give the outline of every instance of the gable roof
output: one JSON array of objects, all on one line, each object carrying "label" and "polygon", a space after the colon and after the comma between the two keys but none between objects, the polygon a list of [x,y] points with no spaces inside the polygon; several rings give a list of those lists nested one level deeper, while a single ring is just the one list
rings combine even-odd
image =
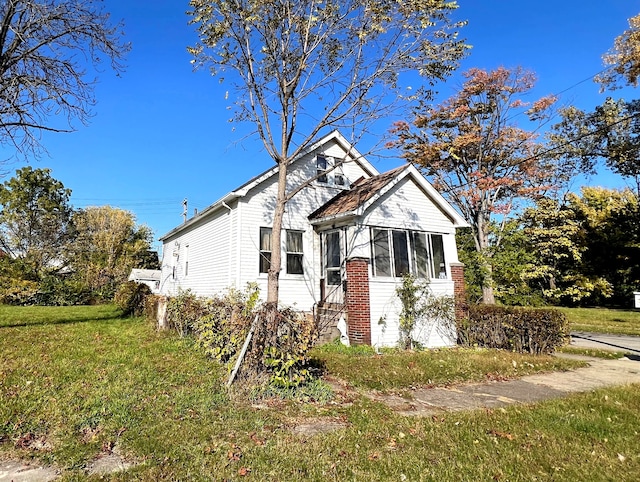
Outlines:
[{"label": "gable roof", "polygon": [[407,168],[408,164],[368,179],[359,178],[353,185],[351,189],[347,191],[343,191],[317,210],[311,213],[308,218],[311,220],[319,220],[330,217],[336,217],[342,214],[348,214],[353,212],[379,193],[384,187],[394,179],[397,173]]},{"label": "gable roof", "polygon": [[403,179],[410,177],[425,193],[444,214],[449,217],[456,228],[469,227],[468,223],[461,216],[424,177],[413,165],[407,164],[365,180],[358,180],[349,191],[341,192],[320,208],[309,215],[309,219],[312,224],[321,224],[331,221],[335,221],[361,215],[377,200]]},{"label": "gable roof", "polygon": [[[159,238],[160,242],[168,239],[201,220],[205,217],[220,209],[230,209],[228,203],[247,195],[251,189],[278,173],[278,165],[274,166],[251,179],[239,187],[224,196],[185,222],[170,231]],[[358,162],[365,172],[371,176],[375,176],[379,174],[376,168],[366,160],[358,150],[338,131],[334,130],[306,148],[295,158],[291,162],[291,164],[308,154],[328,143],[334,141],[344,149],[345,153]]]}]

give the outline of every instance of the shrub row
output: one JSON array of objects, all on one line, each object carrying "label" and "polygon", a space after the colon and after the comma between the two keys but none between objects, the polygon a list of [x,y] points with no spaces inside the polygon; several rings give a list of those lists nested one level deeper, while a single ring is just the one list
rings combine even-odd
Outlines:
[{"label": "shrub row", "polygon": [[82,284],[72,279],[61,278],[52,275],[44,277],[40,282],[9,277],[1,277],[0,282],[0,304],[4,304],[25,306],[32,305],[55,306],[65,306],[90,304],[92,300],[91,292]]},{"label": "shrub row", "polygon": [[482,305],[469,305],[468,318],[458,321],[458,343],[462,345],[512,350],[516,352],[538,354],[551,353],[557,348],[565,344],[568,333],[568,323],[564,313],[554,309],[539,309]]}]

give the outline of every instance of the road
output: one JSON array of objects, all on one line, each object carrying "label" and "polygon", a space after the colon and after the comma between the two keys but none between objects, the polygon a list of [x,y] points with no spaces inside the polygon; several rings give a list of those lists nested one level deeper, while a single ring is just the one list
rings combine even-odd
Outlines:
[{"label": "road", "polygon": [[640,336],[621,335],[584,332],[571,332],[571,339],[570,346],[581,348],[592,348],[628,352],[633,354],[640,355]]}]

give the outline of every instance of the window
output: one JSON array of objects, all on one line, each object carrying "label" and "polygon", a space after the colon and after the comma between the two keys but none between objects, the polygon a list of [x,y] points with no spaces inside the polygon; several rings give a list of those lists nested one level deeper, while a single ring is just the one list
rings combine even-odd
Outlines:
[{"label": "window", "polygon": [[316,168],[317,182],[319,183],[326,184],[333,187],[344,188],[349,188],[349,182],[345,174],[342,165],[342,161],[320,154],[316,156]]},{"label": "window", "polygon": [[185,277],[188,276],[189,268],[189,245],[186,245],[185,247],[184,262],[184,273]]},{"label": "window", "polygon": [[271,257],[271,249],[272,251],[271,242],[271,228],[260,227],[260,234],[259,245],[260,249],[259,262],[259,273],[267,273],[270,267]]},{"label": "window", "polygon": [[421,232],[372,228],[371,232],[372,242],[374,276],[387,277],[400,277],[408,273],[420,278],[432,278],[447,279],[447,274],[444,253],[443,238],[442,234],[432,234]]},{"label": "window", "polygon": [[325,249],[326,263],[325,267],[326,275],[326,281],[327,285],[336,286],[340,285],[342,280],[341,273],[341,262],[340,235],[339,231],[325,233]]},{"label": "window", "polygon": [[346,186],[347,182],[346,183],[346,178],[343,171],[342,166],[339,166],[334,169],[334,185],[342,187]]},{"label": "window", "polygon": [[447,277],[445,260],[444,255],[443,239],[442,235],[431,234],[431,239],[432,255],[433,263],[433,269],[434,277],[442,279],[446,279]]},{"label": "window", "polygon": [[288,274],[303,274],[303,231],[296,231],[286,230],[286,268]]},{"label": "window", "polygon": [[326,172],[328,165],[327,158],[319,154],[316,158],[317,176],[318,174],[317,182],[322,183],[328,183],[328,178]]}]

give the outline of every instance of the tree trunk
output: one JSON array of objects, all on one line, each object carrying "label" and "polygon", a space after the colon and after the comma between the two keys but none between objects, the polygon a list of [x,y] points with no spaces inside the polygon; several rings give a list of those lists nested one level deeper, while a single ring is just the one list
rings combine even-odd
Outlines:
[{"label": "tree trunk", "polygon": [[495,304],[495,299],[494,292],[492,284],[492,276],[490,275],[484,278],[484,282],[482,288],[482,301],[484,304],[488,304],[492,305]]},{"label": "tree trunk", "polygon": [[485,220],[481,211],[476,218],[476,246],[479,252],[481,258],[483,278],[482,281],[482,303],[491,305],[495,304],[495,298],[493,286],[493,280],[491,260],[489,253],[489,224],[488,220]]},{"label": "tree trunk", "polygon": [[267,297],[267,303],[270,307],[277,308],[279,297],[279,275],[281,270],[282,258],[281,241],[282,225],[286,201],[286,191],[287,161],[279,161],[278,183],[276,201],[273,219],[271,245],[271,260],[268,274]]}]

